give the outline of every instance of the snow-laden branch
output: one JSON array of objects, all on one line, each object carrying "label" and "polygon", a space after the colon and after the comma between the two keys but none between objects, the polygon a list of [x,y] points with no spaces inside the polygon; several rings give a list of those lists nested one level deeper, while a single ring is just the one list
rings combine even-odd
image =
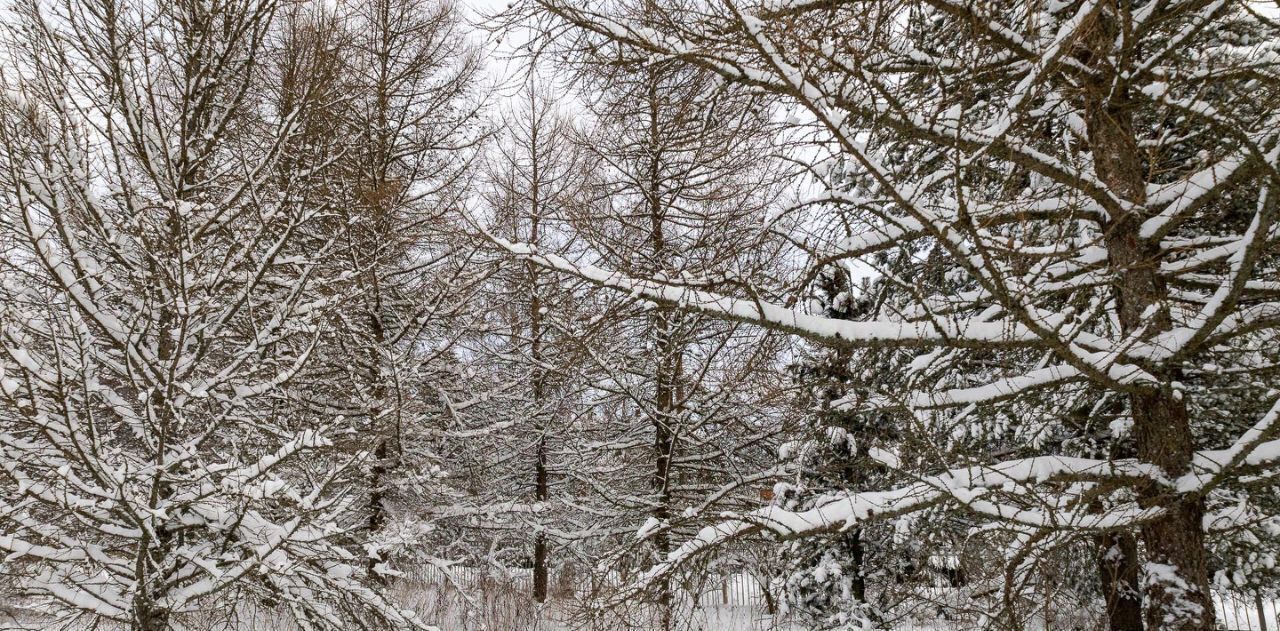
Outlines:
[{"label": "snow-laden branch", "polygon": [[[1101,460],[1055,456],[1043,456],[954,469],[924,478],[905,486],[884,491],[848,492],[804,511],[792,511],[774,505],[743,515],[726,514],[727,520],[704,528],[643,575],[634,587],[641,590],[696,556],[735,539],[767,531],[781,538],[805,537],[852,528],[863,523],[897,517],[949,501],[991,518],[1021,526],[1074,530],[1106,530],[1130,527],[1158,517],[1164,509],[1159,505],[1145,508],[1129,504],[1103,511],[1077,505],[1084,487],[1106,484],[1133,486],[1155,484],[1180,493],[1203,493],[1229,475],[1240,474],[1243,466],[1252,470],[1280,463],[1280,440],[1265,440],[1274,435],[1280,415],[1280,398],[1264,416],[1227,449],[1199,451],[1194,457],[1193,472],[1172,480],[1157,467],[1134,460]],[[1046,503],[1064,508],[1048,512],[1029,509],[990,498],[990,492],[1015,484],[1047,485],[1068,483],[1068,492],[1046,490],[1038,494],[1055,499]],[[892,468],[898,467],[897,458],[883,451],[872,455]]]},{"label": "snow-laden branch", "polygon": [[633,278],[588,264],[578,264],[553,253],[539,253],[535,247],[490,235],[491,239],[511,253],[551,269],[571,274],[600,286],[628,293],[633,296],[725,318],[788,332],[838,345],[865,346],[887,344],[922,345],[941,344],[976,347],[995,345],[1006,346],[1029,346],[1038,342],[1040,338],[1019,325],[972,319],[952,319],[911,322],[884,321],[851,321],[811,315],[767,301],[736,298],[703,290],[650,280]]},{"label": "snow-laden branch", "polygon": [[[796,512],[773,505],[742,515],[725,514],[729,520],[702,528],[696,536],[670,553],[666,559],[649,569],[635,585],[635,589],[643,589],[693,558],[732,540],[766,531],[783,538],[796,538],[849,529],[863,523],[897,517],[945,502],[955,502],[976,511],[1018,523],[1042,526],[1051,521],[1059,529],[1100,530],[1129,526],[1157,517],[1163,509],[1125,506],[1109,511],[1094,511],[1084,507],[1063,510],[1057,514],[1033,514],[1020,507],[985,498],[988,492],[1014,484],[1090,483],[1167,484],[1164,474],[1153,466],[1125,460],[1110,461],[1054,456],[1045,456],[1007,461],[987,466],[964,467],[925,477],[914,483],[887,491],[850,492],[821,502],[814,508]],[[897,460],[889,454],[880,452],[879,459],[891,465]],[[1071,498],[1079,498],[1081,493],[1078,487]]]}]

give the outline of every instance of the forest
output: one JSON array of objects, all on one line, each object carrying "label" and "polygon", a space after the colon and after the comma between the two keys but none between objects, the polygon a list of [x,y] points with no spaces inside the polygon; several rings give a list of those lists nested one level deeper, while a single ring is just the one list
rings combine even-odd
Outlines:
[{"label": "forest", "polygon": [[0,629],[175,631],[569,631],[1276,631],[1280,612],[1280,195],[1280,60],[1280,3],[1270,0],[320,0],[6,0],[0,10]]}]

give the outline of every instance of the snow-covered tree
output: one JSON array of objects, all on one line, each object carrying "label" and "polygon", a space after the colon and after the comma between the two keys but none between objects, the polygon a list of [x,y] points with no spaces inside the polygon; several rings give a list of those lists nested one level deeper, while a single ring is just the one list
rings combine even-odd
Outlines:
[{"label": "snow-covered tree", "polygon": [[[552,557],[553,547],[570,543],[559,536],[565,529],[563,505],[564,454],[576,435],[575,424],[582,412],[578,397],[589,379],[584,373],[580,346],[593,340],[583,292],[532,263],[504,261],[498,257],[500,263],[478,304],[480,310],[466,347],[484,366],[493,388],[486,414],[468,425],[475,431],[471,458],[481,471],[482,491],[470,499],[475,515],[484,515],[479,525],[491,539],[508,538],[519,563],[531,565],[533,599],[541,603],[548,598],[550,568],[564,565]],[[569,115],[538,87],[533,75],[500,117],[501,125],[487,151],[482,178],[484,211],[496,232],[550,252],[570,255],[572,246],[563,229],[569,207],[582,203],[591,168],[574,139],[577,132]]]},{"label": "snow-covered tree", "polygon": [[[794,479],[776,487],[774,502],[791,510],[806,509],[826,501],[827,493],[873,489],[892,480],[883,467],[868,456],[873,446],[897,441],[893,414],[883,411],[867,415],[840,405],[851,392],[876,380],[891,381],[899,374],[891,360],[904,354],[894,349],[850,350],[819,347],[803,355],[791,369],[800,393],[797,402],[804,408],[801,427],[792,428],[781,455]],[[875,587],[902,583],[911,560],[893,541],[891,526],[875,528],[858,527],[822,540],[804,539],[787,543],[778,552],[783,569],[784,595],[792,613],[817,629],[860,629],[881,619]],[[878,281],[876,292],[869,283],[857,288],[848,270],[837,264],[817,272],[810,293],[814,308],[825,317],[852,320],[885,307],[885,281]]]},{"label": "snow-covered tree", "polygon": [[[521,277],[509,284],[493,314],[508,321],[506,334],[498,335],[508,359],[526,363],[535,388],[518,387],[506,410],[531,409],[536,457],[519,459],[550,463],[547,472],[535,467],[535,480],[547,475],[555,494],[536,488],[536,528],[544,528],[567,549],[593,561],[594,585],[603,588],[630,571],[636,559],[661,559],[669,552],[672,531],[688,534],[721,508],[758,506],[759,487],[771,485],[772,442],[778,419],[765,410],[781,406],[780,338],[740,324],[725,323],[583,285],[524,260]],[[493,198],[478,225],[501,244],[514,241],[562,260],[608,261],[611,266],[680,278],[708,287],[739,286],[767,293],[790,268],[772,257],[781,247],[753,219],[776,204],[782,187],[768,127],[752,97],[717,85],[710,74],[655,71],[613,64],[594,68],[572,84],[589,121],[574,129],[538,97],[510,130],[510,146],[494,153]],[[671,588],[656,589],[664,629],[675,625]],[[528,449],[508,446],[496,457],[507,459]]]},{"label": "snow-covered tree", "polygon": [[278,70],[283,104],[307,97],[318,104],[300,119],[300,140],[284,166],[307,173],[305,197],[324,211],[309,233],[315,243],[333,242],[319,274],[336,282],[343,305],[330,311],[332,331],[312,369],[299,379],[293,393],[308,408],[327,417],[343,416],[356,430],[339,445],[350,451],[370,450],[365,490],[371,569],[387,556],[378,550],[413,543],[412,527],[383,532],[401,508],[441,494],[432,473],[443,470],[433,447],[447,421],[447,399],[469,397],[467,381],[458,375],[453,349],[464,326],[472,295],[487,271],[467,265],[474,253],[449,217],[467,188],[468,171],[484,131],[478,123],[477,54],[464,40],[460,17],[453,5],[390,0],[354,0],[333,6],[305,4],[292,8]]},{"label": "snow-covered tree", "polygon": [[[608,292],[601,297],[608,306],[595,317],[596,339],[581,346],[595,370],[588,395],[595,412],[580,430],[577,465],[565,469],[578,493],[578,508],[593,516],[597,549],[608,559],[662,559],[670,552],[672,532],[690,534],[716,510],[759,505],[758,488],[767,487],[777,417],[768,413],[782,383],[776,362],[781,340],[754,327],[725,322]],[[719,86],[707,72],[612,65],[581,76],[579,84],[591,122],[578,140],[590,163],[596,165],[586,200],[569,208],[567,228],[579,253],[577,257],[635,274],[677,278],[705,287],[740,286],[768,293],[788,267],[773,257],[779,246],[754,220],[775,206],[781,190],[769,129],[752,97]],[[656,589],[662,629],[675,625],[672,588]]]},{"label": "snow-covered tree", "polygon": [[[889,443],[871,452],[877,461],[917,480],[907,485],[839,495],[803,512],[771,507],[704,531],[650,573],[655,581],[698,552],[763,529],[787,537],[810,536],[944,504],[1000,524],[1022,550],[1007,559],[1015,576],[1073,538],[1099,532],[1139,531],[1147,626],[1188,631],[1213,629],[1206,532],[1237,528],[1254,495],[1227,491],[1235,481],[1270,472],[1279,455],[1280,393],[1262,375],[1277,369],[1265,351],[1280,329],[1276,216],[1280,125],[1277,26],[1246,2],[953,2],[697,2],[592,3],[531,0],[518,7],[571,61],[609,54],[701,69],[732,83],[772,94],[800,108],[814,139],[815,223],[843,227],[834,238],[794,238],[819,267],[837,261],[867,261],[882,251],[940,259],[947,283],[919,287],[897,313],[850,321],[827,318],[732,291],[692,286],[674,278],[577,264],[508,243],[519,256],[606,286],[695,312],[770,326],[838,347],[886,346],[921,349],[898,393],[868,392],[848,403],[853,411],[902,410],[924,428],[978,418],[1016,421],[1020,437],[1045,436],[1073,424],[1095,432],[1105,418],[1109,441],[1133,440],[1132,456],[1106,450],[1089,458],[1054,452],[1017,459],[998,448],[902,460]],[[868,183],[848,191],[842,181],[851,172]]]},{"label": "snow-covered tree", "polygon": [[4,59],[21,61],[6,69],[0,108],[0,193],[5,251],[0,276],[0,390],[0,545],[3,573],[60,617],[108,620],[149,631],[182,627],[195,612],[220,611],[233,620],[239,603],[258,602],[286,607],[304,629],[413,627],[413,617],[367,586],[351,487],[364,455],[335,449],[336,436],[351,429],[346,419],[307,411],[291,395],[291,383],[314,366],[344,296],[344,278],[322,274],[325,261],[340,252],[337,235],[322,235],[329,207],[313,201],[312,166],[293,160],[325,95],[313,81],[286,99],[274,99],[266,59],[282,21],[272,0],[152,3],[70,0],[17,3],[3,28]]}]

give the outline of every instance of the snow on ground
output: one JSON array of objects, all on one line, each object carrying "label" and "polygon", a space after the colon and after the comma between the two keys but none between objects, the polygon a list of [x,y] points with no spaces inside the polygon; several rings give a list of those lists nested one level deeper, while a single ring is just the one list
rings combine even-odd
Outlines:
[{"label": "snow on ground", "polygon": [[[393,588],[397,600],[419,612],[421,618],[445,631],[616,631],[620,629],[643,631],[645,610],[639,608],[605,615],[593,621],[572,617],[570,600],[564,599],[540,608],[527,598],[522,584],[488,582],[466,585],[466,592],[436,581],[406,580]],[[698,607],[677,617],[680,631],[803,631],[801,624],[765,614],[759,584],[749,577],[739,576],[730,581],[728,588],[709,589],[703,594]],[[1280,601],[1216,594],[1215,603],[1221,628],[1230,631],[1280,631]],[[263,608],[252,603],[242,603],[235,622],[228,622],[228,612],[213,611],[190,621],[191,627],[209,631],[300,631],[284,611]],[[51,628],[51,622],[21,607],[0,608],[0,630],[31,630]],[[903,620],[892,626],[893,631],[970,631],[972,623],[935,620]],[[70,628],[77,631],[92,628],[88,624]],[[99,626],[104,631],[114,631],[115,627]]]}]

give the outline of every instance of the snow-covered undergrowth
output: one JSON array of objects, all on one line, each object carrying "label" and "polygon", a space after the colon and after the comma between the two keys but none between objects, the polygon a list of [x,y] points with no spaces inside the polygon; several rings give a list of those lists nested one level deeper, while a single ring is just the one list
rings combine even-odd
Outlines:
[{"label": "snow-covered undergrowth", "polygon": [[[446,631],[557,631],[571,629],[617,629],[620,625],[629,626],[632,621],[609,615],[603,616],[594,622],[575,614],[577,604],[569,600],[558,600],[541,607],[509,584],[486,580],[463,588],[432,581],[404,580],[389,588],[394,601],[417,612],[419,619]],[[234,611],[214,609],[185,616],[181,623],[185,629],[205,631],[302,631],[303,627],[294,621],[285,608],[256,602],[241,602]],[[26,630],[60,628],[77,631],[91,629],[113,631],[127,627],[75,622],[62,623],[42,614],[39,609],[16,599],[6,599],[10,604],[0,611],[0,630]],[[681,628],[750,630],[775,628],[757,624],[762,618],[752,607],[738,606],[711,608],[698,614],[699,620]],[[623,617],[639,617],[641,613],[629,610]]]},{"label": "snow-covered undergrowth", "polygon": [[[461,588],[436,581],[407,579],[394,584],[390,590],[399,604],[412,609],[424,620],[444,631],[644,631],[661,628],[657,614],[650,605],[638,604],[616,611],[585,615],[578,600],[562,596],[541,607],[514,584],[487,580]],[[726,605],[704,598],[699,606],[685,609],[676,615],[675,628],[684,631],[802,631],[805,625],[782,616],[767,615],[758,605],[731,601]],[[184,618],[185,629],[204,631],[303,631],[283,608],[266,606],[261,603],[241,602],[236,612],[210,610]],[[1260,601],[1235,595],[1214,594],[1218,618],[1227,630],[1250,631],[1279,628],[1280,601],[1269,599]],[[0,631],[63,628],[74,631],[93,629],[113,631],[118,627],[94,626],[87,623],[62,626],[6,595],[4,607],[0,609]],[[975,620],[932,616],[927,610],[918,608],[889,622],[886,631],[969,631],[980,626]],[[1089,631],[1090,619],[1058,611],[1048,629]],[[1027,631],[1039,631],[1046,628],[1042,616],[1028,622]],[[934,595],[941,602],[947,600],[949,590],[938,590]]]},{"label": "snow-covered undergrowth", "polygon": [[[444,631],[611,631],[621,629],[641,630],[655,627],[645,623],[645,619],[656,620],[655,612],[632,608],[623,613],[599,615],[593,620],[577,614],[575,602],[562,600],[539,607],[524,594],[516,593],[504,585],[492,582],[464,592],[454,587],[435,583],[405,582],[392,587],[396,600],[417,612],[422,619]],[[677,628],[683,631],[799,631],[800,627],[777,621],[753,607],[741,605],[716,605],[701,607],[678,617]],[[241,603],[237,611],[210,611],[190,616],[184,620],[185,628],[203,631],[302,631],[283,608],[270,608],[257,603]],[[64,627],[32,610],[19,606],[0,612],[0,630],[9,631],[63,628],[74,631],[89,630],[116,631],[117,627],[74,623]]]}]

